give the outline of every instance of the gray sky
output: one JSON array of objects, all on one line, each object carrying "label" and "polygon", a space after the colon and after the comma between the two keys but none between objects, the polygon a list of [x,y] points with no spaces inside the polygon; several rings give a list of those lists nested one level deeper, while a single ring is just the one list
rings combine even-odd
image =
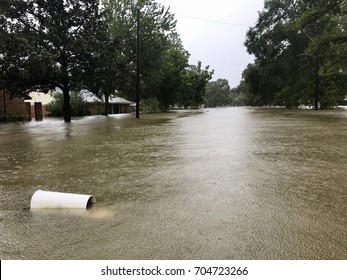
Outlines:
[{"label": "gray sky", "polygon": [[210,1],[188,0],[155,0],[166,7],[170,6],[172,14],[173,12],[177,20],[177,30],[183,42],[184,47],[191,55],[190,64],[195,64],[200,60],[204,65],[210,65],[210,69],[214,69],[215,73],[212,80],[223,78],[228,80],[231,87],[237,86],[240,82],[242,73],[248,63],[252,63],[255,59],[248,54],[243,44],[245,40],[246,33],[250,26],[254,26],[258,18],[258,12],[263,9],[263,0],[214,0]]}]

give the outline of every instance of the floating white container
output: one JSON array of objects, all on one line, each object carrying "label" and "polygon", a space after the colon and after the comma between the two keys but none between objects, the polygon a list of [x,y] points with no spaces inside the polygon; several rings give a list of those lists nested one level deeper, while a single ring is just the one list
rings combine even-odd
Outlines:
[{"label": "floating white container", "polygon": [[77,194],[70,193],[54,192],[48,191],[38,190],[32,195],[31,201],[30,208],[72,208],[76,209],[77,208],[83,208],[85,209],[91,207],[96,201],[95,197],[91,195]]}]

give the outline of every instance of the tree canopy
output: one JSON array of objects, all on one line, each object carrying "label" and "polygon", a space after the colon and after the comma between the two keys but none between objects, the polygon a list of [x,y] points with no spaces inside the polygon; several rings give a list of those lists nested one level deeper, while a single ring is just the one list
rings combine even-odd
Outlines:
[{"label": "tree canopy", "polygon": [[252,105],[281,105],[290,107],[302,104],[314,105],[315,109],[334,106],[346,98],[346,81],[347,37],[346,33],[347,17],[346,0],[319,0],[315,1],[303,0],[266,0],[263,9],[255,26],[248,31],[245,45],[249,53],[255,55],[256,59],[255,63],[248,66],[243,75],[245,81],[249,87],[249,100]]},{"label": "tree canopy", "polygon": [[[105,9],[108,15],[111,33],[121,42],[124,56],[131,68],[130,84],[122,92],[126,98],[133,99],[136,82],[135,68],[136,64],[136,19],[137,9],[141,9],[140,23],[140,44],[141,48],[140,57],[141,81],[141,95],[143,99],[154,98],[158,100],[163,111],[168,111],[171,105],[178,104],[187,107],[196,107],[202,104],[203,100],[204,88],[214,72],[208,72],[208,67],[204,70],[201,69],[201,63],[196,66],[190,65],[188,62],[190,54],[185,50],[178,33],[176,31],[176,20],[170,9],[152,0],[142,0],[138,1],[130,0],[104,0]],[[196,84],[201,83],[202,89]]]},{"label": "tree canopy", "polygon": [[[71,122],[70,92],[87,88],[99,97],[107,97],[116,93],[131,100],[135,98],[136,32],[136,10],[141,9],[141,20],[140,38],[141,86],[142,99],[155,98],[159,101],[161,109],[168,110],[172,104],[181,103],[187,106],[198,106],[202,104],[205,87],[213,73],[207,66],[203,70],[201,62],[196,66],[188,64],[189,54],[184,48],[175,28],[176,20],[170,9],[152,0],[66,0],[2,0],[0,4],[0,34],[2,39],[0,43],[0,90],[5,90],[13,94],[39,89],[44,91],[60,89],[63,93],[64,118],[66,122]],[[106,101],[105,115],[108,110]]]},{"label": "tree canopy", "polygon": [[83,71],[89,63],[88,58],[97,46],[98,42],[96,36],[102,21],[102,16],[99,10],[99,0],[65,0],[61,1],[47,0],[5,0],[0,3],[1,17],[1,34],[4,39],[0,52],[2,61],[1,82],[1,87],[11,92],[23,89],[29,91],[35,88],[45,90],[58,88],[63,92],[64,100],[64,117],[66,122],[71,121],[70,91],[79,88],[83,82]]},{"label": "tree canopy", "polygon": [[228,81],[225,79],[218,79],[217,81],[213,81],[208,84],[206,88],[206,92],[204,97],[205,105],[205,106],[209,107],[213,107],[224,106],[232,105],[233,101],[232,99],[231,90]]}]

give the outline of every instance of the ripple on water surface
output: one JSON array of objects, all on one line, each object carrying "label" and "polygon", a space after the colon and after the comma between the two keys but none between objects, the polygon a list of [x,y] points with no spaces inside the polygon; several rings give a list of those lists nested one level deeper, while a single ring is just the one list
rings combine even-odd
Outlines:
[{"label": "ripple on water surface", "polygon": [[[0,124],[0,190],[1,194],[0,219],[0,258],[5,259],[346,259],[347,181],[347,139],[346,110],[319,112],[302,110],[227,108],[154,115],[144,115],[138,120],[132,115],[113,116],[106,118],[99,116],[76,119],[66,125],[62,120],[50,119],[40,122],[9,124]],[[77,211],[54,210],[33,212],[28,208],[31,196],[38,189],[96,195],[97,204],[89,210]]]}]

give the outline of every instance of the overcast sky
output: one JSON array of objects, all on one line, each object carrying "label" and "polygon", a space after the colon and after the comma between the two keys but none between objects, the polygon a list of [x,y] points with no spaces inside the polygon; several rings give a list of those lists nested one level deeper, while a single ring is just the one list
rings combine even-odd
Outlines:
[{"label": "overcast sky", "polygon": [[214,69],[215,73],[212,80],[223,78],[228,80],[231,87],[236,87],[240,82],[242,73],[248,63],[252,63],[255,59],[248,54],[243,44],[245,40],[246,33],[250,26],[254,26],[258,18],[258,12],[263,9],[263,0],[214,0],[210,1],[194,0],[155,0],[166,7],[170,6],[172,14],[173,12],[177,21],[177,30],[183,42],[184,47],[191,55],[190,64],[195,64],[200,60],[204,65],[210,65],[210,69]]}]

